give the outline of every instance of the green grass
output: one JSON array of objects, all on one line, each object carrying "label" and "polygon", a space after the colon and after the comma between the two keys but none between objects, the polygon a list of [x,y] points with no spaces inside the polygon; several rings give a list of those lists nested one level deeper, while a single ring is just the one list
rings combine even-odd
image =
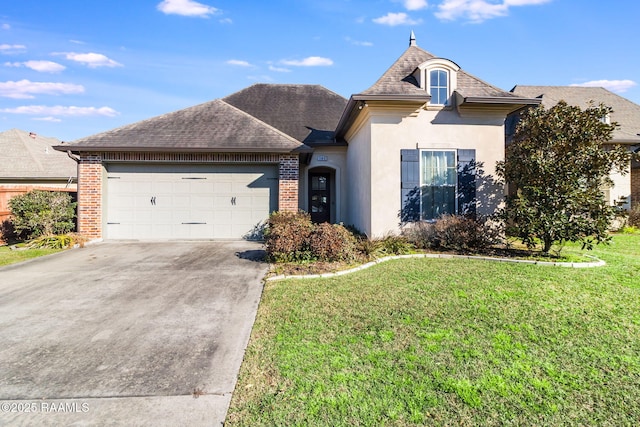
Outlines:
[{"label": "green grass", "polygon": [[225,426],[281,426],[542,425],[638,425],[640,414],[640,235],[616,235],[610,246],[597,246],[592,253],[609,263],[604,268],[576,269],[449,259],[411,259],[390,261],[354,274],[328,279],[267,282]]},{"label": "green grass", "polygon": [[16,250],[12,250],[6,246],[0,246],[0,266],[3,266],[20,262],[30,259],[62,251],[59,249],[34,249]]}]

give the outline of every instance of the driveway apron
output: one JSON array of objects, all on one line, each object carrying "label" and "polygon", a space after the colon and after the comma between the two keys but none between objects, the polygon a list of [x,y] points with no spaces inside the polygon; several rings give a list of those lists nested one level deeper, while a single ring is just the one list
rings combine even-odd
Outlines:
[{"label": "driveway apron", "polygon": [[0,405],[0,425],[161,425],[219,426],[223,423],[259,303],[266,264],[257,261],[262,252],[260,244],[240,241],[218,242],[111,242],[92,245],[21,264],[0,269]]}]

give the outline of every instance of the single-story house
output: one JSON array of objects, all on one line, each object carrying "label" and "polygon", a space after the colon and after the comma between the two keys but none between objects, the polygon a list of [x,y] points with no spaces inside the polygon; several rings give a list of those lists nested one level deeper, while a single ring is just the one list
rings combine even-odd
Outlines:
[{"label": "single-story house", "polygon": [[60,141],[54,138],[43,137],[34,133],[16,129],[0,132],[0,192],[0,223],[10,216],[8,203],[11,198],[35,189],[54,191],[66,191],[76,193],[77,166],[75,161],[68,157],[66,153],[56,151],[53,147],[59,145]]},{"label": "single-story house", "polygon": [[[609,117],[602,118],[609,123],[617,123],[618,127],[613,132],[611,144],[627,145],[630,151],[640,150],[640,106],[602,87],[550,86],[535,86],[517,85],[510,91],[519,96],[540,99],[543,107],[550,108],[562,100],[573,106],[585,108],[592,104],[596,105],[603,104],[613,109]],[[633,159],[624,175],[618,172],[612,172],[611,176],[614,186],[605,190],[605,195],[610,204],[622,203],[622,208],[629,209],[640,202],[640,163]],[[512,113],[507,120],[507,142],[515,128],[519,113]]]},{"label": "single-story house", "polygon": [[349,224],[373,238],[400,230],[400,222],[435,218],[441,214],[469,212],[491,214],[500,202],[505,189],[494,181],[496,162],[504,159],[505,119],[511,112],[540,103],[540,99],[520,96],[494,87],[464,70],[451,60],[435,56],[417,46],[413,32],[407,49],[371,87],[347,99],[317,85],[257,84],[223,98],[57,146],[79,158],[79,231],[93,239],[246,238],[273,210],[290,211],[301,209],[310,212],[313,220]]}]

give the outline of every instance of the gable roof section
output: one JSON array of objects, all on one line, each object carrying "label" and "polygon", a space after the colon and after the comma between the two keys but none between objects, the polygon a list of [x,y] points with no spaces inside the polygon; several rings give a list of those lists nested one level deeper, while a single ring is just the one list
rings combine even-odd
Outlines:
[{"label": "gable roof section", "polygon": [[0,179],[13,178],[23,180],[33,179],[56,180],[67,180],[71,177],[75,179],[77,175],[77,167],[76,162],[63,153],[54,150],[53,147],[61,142],[54,138],[44,137],[16,129],[11,129],[0,134]]},{"label": "gable roof section", "polygon": [[557,104],[561,99],[572,105],[585,109],[591,101],[597,105],[601,103],[612,108],[611,121],[618,123],[619,127],[614,130],[612,141],[624,143],[640,143],[640,106],[618,95],[600,87],[554,86],[529,86],[517,85],[511,91],[517,95],[540,98],[544,107],[549,108]]},{"label": "gable roof section", "polygon": [[156,117],[54,147],[58,150],[85,151],[145,151],[184,152],[307,152],[309,148],[292,137],[225,102],[219,99]]},{"label": "gable roof section", "polygon": [[331,143],[334,139],[334,131],[347,102],[345,98],[319,85],[273,84],[256,84],[226,97],[222,100],[228,103],[303,143],[313,145],[320,143]]},{"label": "gable roof section", "polygon": [[[336,132],[339,137],[343,136],[357,115],[358,108],[362,102],[378,100],[391,101],[405,101],[415,103],[427,103],[431,98],[430,94],[420,86],[414,75],[414,71],[423,63],[437,57],[417,46],[412,32],[409,47],[372,86],[360,93],[352,95],[341,118]],[[504,113],[522,108],[528,105],[539,105],[539,100],[528,98],[523,98],[515,94],[501,90],[460,69],[457,73],[457,86],[454,90],[452,97],[460,113],[485,109],[489,106],[493,109],[502,109]]]}]

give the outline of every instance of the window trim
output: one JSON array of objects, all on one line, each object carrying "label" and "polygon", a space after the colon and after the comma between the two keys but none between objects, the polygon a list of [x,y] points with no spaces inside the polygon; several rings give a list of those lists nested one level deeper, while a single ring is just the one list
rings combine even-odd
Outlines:
[{"label": "window trim", "polygon": [[421,88],[430,94],[430,72],[436,70],[442,70],[447,72],[448,76],[448,85],[447,102],[444,104],[436,104],[429,102],[429,105],[437,108],[441,108],[450,106],[453,93],[457,88],[457,74],[460,69],[460,67],[454,62],[444,58],[432,58],[432,59],[425,61],[416,68],[413,74]]}]

